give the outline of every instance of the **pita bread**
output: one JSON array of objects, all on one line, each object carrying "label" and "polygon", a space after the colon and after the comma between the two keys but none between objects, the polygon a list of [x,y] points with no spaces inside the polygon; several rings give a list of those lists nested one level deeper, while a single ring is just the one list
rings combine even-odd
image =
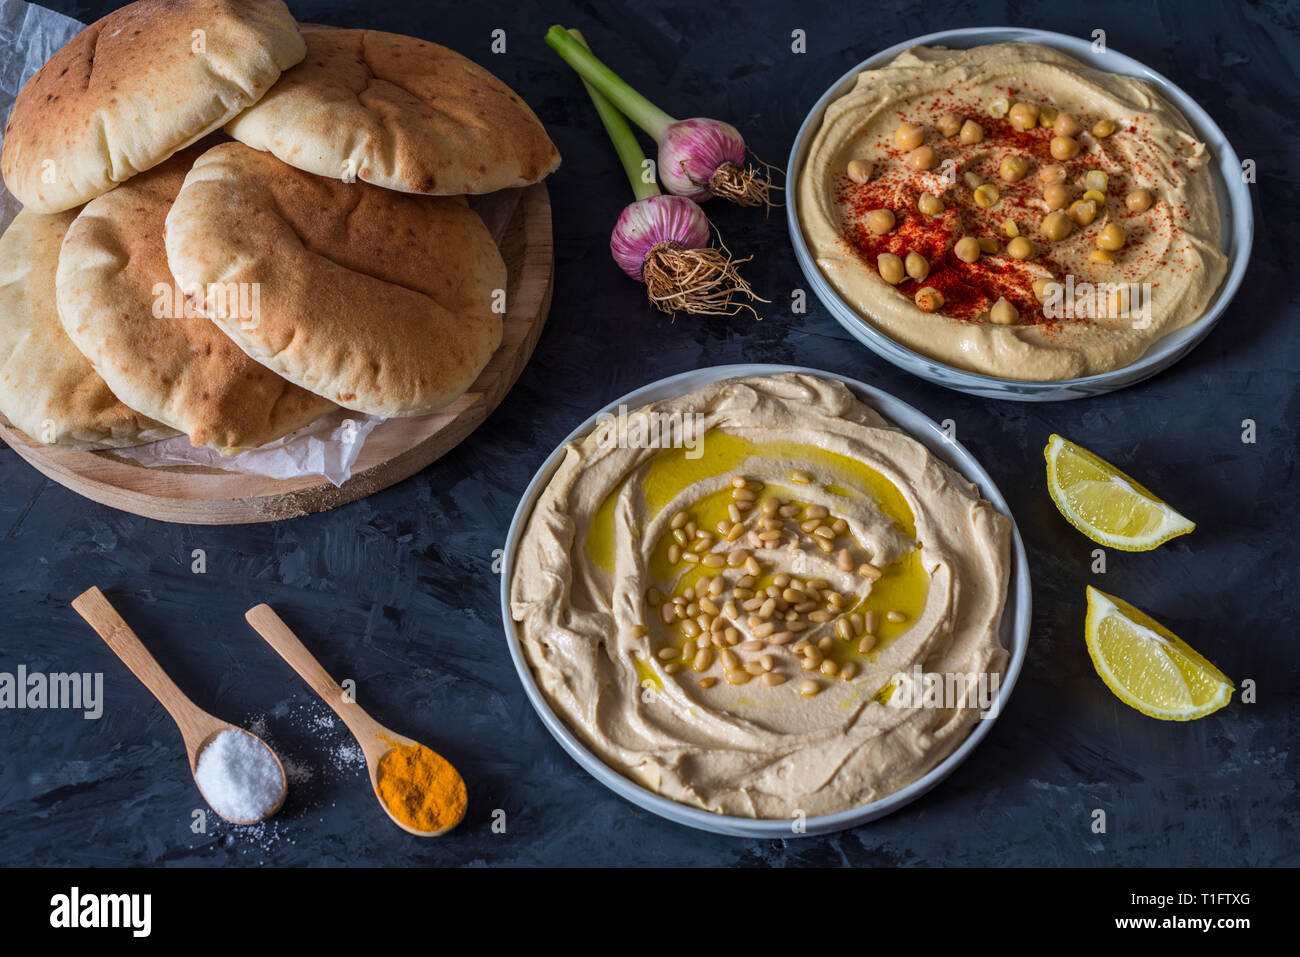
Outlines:
[{"label": "pita bread", "polygon": [[141,415],[119,402],[62,329],[55,304],[55,275],[61,242],[76,213],[71,211],[49,216],[22,210],[0,238],[0,410],[11,423],[37,442],[79,449],[113,448],[146,443],[176,434],[172,430]]},{"label": "pita bread", "polygon": [[41,212],[57,212],[82,204],[217,129],[264,94],[285,69],[302,59],[306,46],[283,0],[137,0],[83,29],[30,78],[17,97],[5,130],[0,166],[7,187],[26,207]]},{"label": "pita bread", "polygon": [[227,125],[227,133],[251,147],[270,152],[288,164],[322,176],[367,182],[393,190],[435,195],[476,194],[537,183],[559,165],[559,155],[536,116],[517,94],[487,71],[461,55],[436,44],[392,33],[303,25],[309,53],[299,65],[288,71],[266,96]]},{"label": "pita bread", "polygon": [[[86,205],[67,231],[55,276],[58,309],[65,331],[125,404],[188,435],[192,443],[231,451],[258,446],[295,430],[334,408],[327,400],[292,385],[248,357],[209,320],[196,311],[190,298],[175,286],[167,264],[163,235],[165,218],[191,164],[204,150],[200,143]],[[240,305],[238,291],[233,293],[232,312]],[[255,305],[250,295],[244,304]]]},{"label": "pita bread", "polygon": [[351,409],[383,416],[408,416],[436,411],[457,398],[472,384],[502,340],[502,317],[493,310],[494,300],[503,300],[508,275],[498,250],[479,216],[456,199],[412,195],[315,176],[237,142],[211,149],[195,162],[166,220],[166,249],[173,274],[184,287],[206,289],[234,282],[260,288],[260,314],[257,322],[241,322],[205,303],[205,311],[246,352],[292,382]]}]

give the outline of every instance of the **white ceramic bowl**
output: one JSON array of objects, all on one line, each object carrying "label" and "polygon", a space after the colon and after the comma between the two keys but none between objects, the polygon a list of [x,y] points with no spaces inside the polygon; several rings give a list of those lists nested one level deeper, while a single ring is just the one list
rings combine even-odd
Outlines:
[{"label": "white ceramic bowl", "polygon": [[1253,211],[1249,189],[1242,179],[1239,158],[1220,128],[1199,104],[1161,74],[1113,49],[1098,54],[1088,40],[1040,30],[1005,27],[952,29],[921,36],[883,50],[847,72],[817,101],[797,133],[787,165],[789,183],[797,183],[808,148],[821,125],[826,106],[850,91],[860,72],[882,66],[907,49],[919,45],[940,45],[960,49],[1001,42],[1034,42],[1058,49],[1093,67],[1113,73],[1139,78],[1152,84],[1186,116],[1197,136],[1207,143],[1214,160],[1210,170],[1220,207],[1225,251],[1230,264],[1224,280],[1199,320],[1155,342],[1137,361],[1115,370],[1091,376],[1043,382],[1032,382],[991,376],[959,369],[906,348],[875,327],[840,297],[816,264],[799,224],[797,190],[787,190],[787,220],[797,260],[814,293],[841,325],[860,342],[891,363],[932,382],[982,397],[1028,401],[1053,401],[1097,395],[1132,385],[1160,372],[1184,356],[1210,332],[1243,282],[1253,239]]},{"label": "white ceramic bowl", "polygon": [[[566,752],[599,781],[630,802],[671,821],[717,833],[745,837],[775,839],[795,837],[790,820],[747,818],[715,814],[660,797],[611,768],[586,748],[561,717],[554,713],[538,685],[520,645],[509,605],[509,593],[518,545],[534,506],[559,466],[567,443],[590,432],[603,412],[616,412],[620,404],[632,409],[686,393],[722,379],[796,371],[844,382],[860,399],[907,432],[976,485],[987,500],[1012,522],[1012,573],[999,637],[1011,655],[1000,687],[994,714],[1001,714],[1022,667],[1027,648],[1031,606],[1030,578],[1025,550],[1013,517],[996,485],[971,454],[958,443],[948,440],[938,425],[911,406],[867,384],[819,370],[793,366],[741,364],[695,370],[654,382],[614,401],[579,425],[543,463],[524,493],[508,531],[501,585],[501,607],[510,653],[527,696],[542,721]],[[995,715],[982,720],[952,754],[916,782],[875,802],[830,815],[806,819],[806,835],[824,834],[860,825],[893,812],[929,791],[961,764],[993,726]]]}]

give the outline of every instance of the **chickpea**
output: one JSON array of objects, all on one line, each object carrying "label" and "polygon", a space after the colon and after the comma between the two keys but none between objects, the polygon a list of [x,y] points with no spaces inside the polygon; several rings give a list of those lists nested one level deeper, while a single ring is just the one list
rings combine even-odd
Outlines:
[{"label": "chickpea", "polygon": [[1003,228],[1006,235],[1010,238],[1015,238],[1020,236],[1020,231],[1017,223],[1013,219],[1004,220]]},{"label": "chickpea", "polygon": [[1023,156],[1015,155],[1007,155],[1000,161],[999,174],[1004,181],[1011,182],[1018,182],[1027,175],[1030,165],[1029,159]]},{"label": "chickpea", "polygon": [[937,215],[943,211],[944,207],[943,203],[938,197],[930,193],[926,192],[921,194],[918,200],[918,208],[921,213],[928,216],[932,216]]},{"label": "chickpea", "polygon": [[1091,199],[1076,200],[1070,206],[1068,210],[1069,217],[1081,226],[1088,226],[1095,220],[1097,213],[1097,204]]},{"label": "chickpea", "polygon": [[974,190],[973,195],[976,204],[982,208],[990,208],[998,203],[1000,198],[1000,194],[996,187],[990,184],[981,184]]},{"label": "chickpea", "polygon": [[1058,285],[1054,280],[1049,277],[1040,277],[1033,280],[1032,287],[1035,297],[1041,302],[1048,298],[1053,292],[1053,287]]},{"label": "chickpea", "polygon": [[962,174],[963,182],[973,191],[983,184],[983,180],[981,176],[972,170],[967,170]]},{"label": "chickpea", "polygon": [[869,231],[876,235],[882,235],[892,230],[895,224],[895,214],[889,209],[878,209],[868,212],[866,219],[866,225]]},{"label": "chickpea", "polygon": [[992,237],[978,237],[978,241],[981,252],[985,254],[992,254],[997,252],[999,248],[998,241]]},{"label": "chickpea", "polygon": [[1003,297],[1001,297],[991,306],[989,317],[993,323],[1001,325],[1011,325],[1017,323],[1019,319],[1018,309]]},{"label": "chickpea", "polygon": [[1124,230],[1116,223],[1112,222],[1105,225],[1097,237],[1096,244],[1100,249],[1113,252],[1122,248],[1127,240]]},{"label": "chickpea", "polygon": [[1117,124],[1112,120],[1108,119],[1104,119],[1097,122],[1092,128],[1093,135],[1099,138],[1106,138],[1113,134],[1117,128]]},{"label": "chickpea", "polygon": [[1040,109],[1039,122],[1040,126],[1044,128],[1051,128],[1054,124],[1059,115],[1058,109],[1049,105],[1045,105]]},{"label": "chickpea", "polygon": [[1132,212],[1139,213],[1144,212],[1152,206],[1154,201],[1153,195],[1150,190],[1143,188],[1139,188],[1129,193],[1125,198],[1125,205]]},{"label": "chickpea", "polygon": [[989,114],[997,118],[1000,118],[1007,115],[1011,107],[1009,99],[1005,97],[1001,97],[994,100],[989,104],[988,109]]},{"label": "chickpea", "polygon": [[1075,158],[1080,153],[1080,145],[1074,138],[1065,136],[1054,136],[1049,145],[1051,155],[1055,158],[1061,160],[1067,160]]},{"label": "chickpea", "polygon": [[935,312],[942,308],[944,301],[942,294],[933,287],[924,287],[916,293],[915,302],[922,311],[929,313]]},{"label": "chickpea", "polygon": [[1040,227],[1041,231],[1046,238],[1052,241],[1059,241],[1067,238],[1074,227],[1070,218],[1064,211],[1058,210],[1049,213],[1043,220]]},{"label": "chickpea", "polygon": [[930,145],[920,145],[907,154],[906,161],[911,168],[922,171],[934,168],[938,163],[937,153]]},{"label": "chickpea", "polygon": [[1055,135],[1063,137],[1076,137],[1082,130],[1082,125],[1071,115],[1066,113],[1062,113],[1057,116],[1052,128]]},{"label": "chickpea", "polygon": [[1097,249],[1092,251],[1089,257],[1092,262],[1105,265],[1114,265],[1115,259],[1112,253],[1105,250]]},{"label": "chickpea", "polygon": [[1130,307],[1131,296],[1129,287],[1121,286],[1117,289],[1111,290],[1107,298],[1108,315],[1112,317],[1120,317],[1128,314]]},{"label": "chickpea", "polygon": [[980,258],[981,252],[980,242],[975,237],[965,236],[958,240],[953,247],[954,255],[960,260],[966,263],[974,263]]},{"label": "chickpea", "polygon": [[1007,253],[1011,258],[1022,261],[1030,259],[1033,254],[1033,247],[1031,242],[1024,237],[1019,236],[1011,239],[1006,248]]},{"label": "chickpea", "polygon": [[898,147],[905,150],[913,150],[923,144],[924,134],[921,127],[908,123],[901,123],[895,133],[895,141]]},{"label": "chickpea", "polygon": [[1049,164],[1041,167],[1039,171],[1039,178],[1041,182],[1045,184],[1054,183],[1061,183],[1065,181],[1067,177],[1067,172],[1064,166],[1056,164]]},{"label": "chickpea", "polygon": [[938,119],[935,124],[936,128],[945,138],[950,138],[958,134],[962,125],[962,120],[953,114],[946,114]]},{"label": "chickpea", "polygon": [[972,145],[982,142],[984,138],[984,131],[981,125],[969,119],[964,122],[959,131],[959,143],[966,145]]},{"label": "chickpea", "polygon": [[908,252],[905,261],[905,270],[908,276],[917,282],[921,282],[928,276],[930,269],[929,261],[922,254],[915,252]]},{"label": "chickpea", "polygon": [[905,273],[903,261],[899,256],[891,253],[883,253],[878,256],[877,265],[881,278],[891,285],[896,285],[905,278]]},{"label": "chickpea", "polygon": [[1108,187],[1109,181],[1108,174],[1101,170],[1090,170],[1085,174],[1084,181],[1085,190],[1093,190],[1104,193]]},{"label": "chickpea", "polygon": [[1092,201],[1097,204],[1099,208],[1104,207],[1106,203],[1106,197],[1104,193],[1093,189],[1088,189],[1083,195],[1082,199]]},{"label": "chickpea", "polygon": [[858,184],[864,184],[869,181],[871,173],[871,165],[861,160],[853,159],[847,165],[846,172],[851,181]]},{"label": "chickpea", "polygon": [[1071,196],[1070,188],[1062,183],[1050,183],[1044,188],[1043,195],[1049,210],[1061,209],[1067,205]]},{"label": "chickpea", "polygon": [[1009,121],[1014,128],[1019,131],[1027,131],[1035,128],[1039,120],[1040,110],[1036,104],[1022,102],[1018,102],[1011,107],[1008,116]]}]

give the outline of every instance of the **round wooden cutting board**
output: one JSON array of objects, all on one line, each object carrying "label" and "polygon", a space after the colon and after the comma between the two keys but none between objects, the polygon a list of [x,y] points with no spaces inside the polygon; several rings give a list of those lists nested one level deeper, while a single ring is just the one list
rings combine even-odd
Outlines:
[{"label": "round wooden cutting board", "polygon": [[179,523],[217,525],[272,521],[327,510],[359,499],[404,480],[445,454],[470,434],[504,398],[531,355],[547,317],[552,292],[554,256],[549,198],[545,183],[475,203],[500,246],[509,274],[502,344],[474,385],[448,408],[428,416],[389,419],[378,424],[369,435],[347,482],[338,488],[320,476],[275,479],[197,466],[147,467],[114,455],[111,451],[85,452],[36,444],[0,416],[0,438],[45,476],[96,502],[153,519]]}]

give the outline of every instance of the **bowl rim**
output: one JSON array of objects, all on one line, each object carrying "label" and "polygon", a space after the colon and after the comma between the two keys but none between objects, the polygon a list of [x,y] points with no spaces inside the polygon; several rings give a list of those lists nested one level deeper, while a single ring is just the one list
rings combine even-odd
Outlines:
[{"label": "bowl rim", "polygon": [[[819,369],[797,365],[741,363],[692,370],[650,382],[602,406],[569,433],[545,459],[523,492],[510,524],[502,557],[500,595],[503,625],[511,657],[528,700],[554,738],[580,766],[617,795],[654,814],[680,824],[724,835],[769,839],[819,835],[850,828],[890,814],[925,794],[955,770],[985,737],[1004,710],[1021,671],[1028,648],[1032,595],[1027,554],[1015,519],[995,482],[971,452],[944,432],[940,425],[907,403],[865,382]],[[982,494],[1011,524],[1010,556],[1012,568],[998,637],[1007,641],[1009,657],[992,715],[979,721],[963,741],[930,771],[901,789],[872,802],[831,814],[804,818],[802,832],[793,832],[792,819],[750,818],[709,812],[657,795],[600,760],[553,709],[538,685],[524,653],[510,608],[510,587],[520,540],[537,501],[558,468],[570,442],[591,432],[603,413],[616,412],[621,404],[633,409],[662,398],[685,393],[716,381],[754,375],[772,375],[793,372],[841,381],[863,401],[977,486]]]},{"label": "bowl rim", "polygon": [[[1004,398],[1028,398],[1038,393],[1074,391],[1076,396],[1121,388],[1153,375],[1181,359],[1212,330],[1242,286],[1253,246],[1254,230],[1253,196],[1240,176],[1241,161],[1224,132],[1198,102],[1165,76],[1136,59],[1107,46],[1103,54],[1116,69],[1098,63],[1090,41],[1057,32],[1026,27],[988,26],[936,31],[897,43],[864,59],[833,82],[810,108],[797,132],[787,160],[788,182],[796,182],[807,150],[829,104],[840,97],[862,71],[880,66],[913,46],[946,45],[961,49],[998,42],[1035,42],[1058,49],[1095,68],[1148,81],[1173,102],[1203,141],[1212,146],[1216,161],[1211,167],[1224,187],[1215,184],[1229,260],[1228,271],[1204,312],[1193,322],[1154,341],[1134,362],[1108,371],[1080,377],[1052,380],[1024,380],[965,370],[905,346],[876,327],[843,299],[825,276],[807,244],[798,217],[798,190],[786,190],[786,219],[797,261],[821,302],[841,326],[854,321],[850,333],[879,356],[913,374],[950,388],[977,390],[977,394],[1002,393]],[[937,365],[940,375],[922,375],[913,364]],[[1238,171],[1234,178],[1223,173],[1230,169]]]}]

